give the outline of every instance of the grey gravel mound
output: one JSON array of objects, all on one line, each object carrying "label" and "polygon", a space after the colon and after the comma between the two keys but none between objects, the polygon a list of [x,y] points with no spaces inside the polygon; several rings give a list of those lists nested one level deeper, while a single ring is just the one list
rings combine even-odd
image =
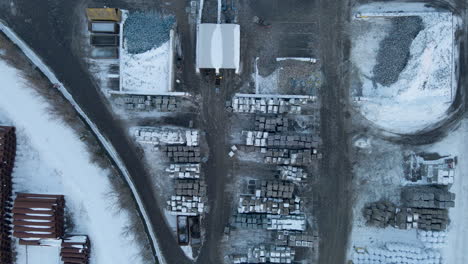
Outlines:
[{"label": "grey gravel mound", "polygon": [[134,12],[136,13],[130,13],[124,24],[124,37],[128,52],[136,54],[145,52],[153,48],[161,46],[164,43],[169,40],[169,33],[175,22],[175,16],[163,16],[154,12],[148,13]]},{"label": "grey gravel mound", "polygon": [[377,57],[377,62],[373,69],[374,79],[377,82],[385,86],[389,86],[397,81],[400,73],[405,67],[410,57],[410,47],[413,40],[424,27],[422,19],[419,17],[414,16],[412,17],[399,17],[391,18],[392,25],[387,36],[381,41]]}]

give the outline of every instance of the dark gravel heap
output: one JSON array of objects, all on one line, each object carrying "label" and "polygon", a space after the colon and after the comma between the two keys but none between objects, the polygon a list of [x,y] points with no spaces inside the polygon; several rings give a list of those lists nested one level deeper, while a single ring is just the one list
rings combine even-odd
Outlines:
[{"label": "dark gravel heap", "polygon": [[146,13],[136,12],[134,13],[130,13],[124,24],[124,36],[128,51],[135,54],[142,53],[155,47],[159,47],[164,43],[169,40],[169,33],[175,22],[175,16],[165,16],[155,13]]},{"label": "dark gravel heap", "polygon": [[379,50],[377,56],[377,63],[374,67],[373,72],[375,81],[385,86],[389,86],[397,81],[400,73],[405,67],[410,57],[410,47],[413,40],[423,28],[423,23],[421,17],[394,17],[396,18],[391,18],[392,24],[391,28],[387,37],[384,38],[380,44]]}]

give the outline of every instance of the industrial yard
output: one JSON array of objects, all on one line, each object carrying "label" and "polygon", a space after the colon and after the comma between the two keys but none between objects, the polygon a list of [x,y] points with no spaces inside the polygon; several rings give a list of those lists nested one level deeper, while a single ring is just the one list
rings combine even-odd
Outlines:
[{"label": "industrial yard", "polygon": [[465,173],[467,150],[463,143],[468,130],[465,118],[466,89],[466,3],[462,1],[401,2],[274,0],[170,0],[48,1],[47,5],[27,0],[0,1],[0,75],[6,84],[0,90],[0,201],[1,263],[60,263],[255,264],[260,263],[323,264],[415,263],[460,264],[468,262],[463,250],[468,241]]}]

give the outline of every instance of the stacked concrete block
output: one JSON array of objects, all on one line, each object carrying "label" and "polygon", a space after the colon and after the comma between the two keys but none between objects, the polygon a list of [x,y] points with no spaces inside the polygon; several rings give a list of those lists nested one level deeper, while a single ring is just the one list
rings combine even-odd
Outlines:
[{"label": "stacked concrete block", "polygon": [[280,173],[280,178],[283,180],[287,180],[297,182],[299,182],[306,179],[307,178],[307,174],[302,168],[294,166],[278,166],[278,170]]},{"label": "stacked concrete block", "polygon": [[395,226],[395,216],[397,211],[397,207],[393,203],[386,201],[381,201],[379,202],[371,203],[364,208],[363,213],[368,225],[376,226],[379,227],[384,228],[388,226]]},{"label": "stacked concrete block", "polygon": [[289,199],[267,198],[260,198],[252,196],[242,196],[239,200],[238,213],[265,213],[275,215],[282,215],[299,214],[302,206],[300,198],[296,197],[295,199]]},{"label": "stacked concrete block", "polygon": [[311,164],[312,160],[319,158],[317,153],[316,150],[300,150],[278,149],[273,149],[265,149],[265,153],[264,162],[268,164],[287,165],[296,165],[298,166]]},{"label": "stacked concrete block", "polygon": [[264,147],[273,148],[298,149],[318,149],[318,141],[314,141],[314,137],[310,135],[302,135],[298,134],[292,135],[278,134],[274,134],[270,132],[258,131],[244,131],[243,133],[246,137],[246,146]]},{"label": "stacked concrete block", "polygon": [[186,145],[187,143],[186,133],[186,129],[157,127],[132,127],[131,130],[131,134],[133,135],[137,142],[155,145],[172,145],[177,144]]},{"label": "stacked concrete block", "polygon": [[271,246],[261,245],[257,247],[249,248],[247,254],[233,255],[233,263],[247,263],[251,264],[258,263],[282,263],[284,264],[289,263],[293,263],[296,254],[294,249],[289,247]]},{"label": "stacked concrete block", "polygon": [[129,95],[117,95],[120,97],[116,101],[118,105],[123,105],[127,110],[136,111],[149,111],[154,110],[162,112],[173,112],[177,110],[180,103],[180,99],[174,96],[159,96]]},{"label": "stacked concrete block", "polygon": [[447,232],[443,231],[432,231],[418,230],[417,235],[418,239],[428,248],[441,248],[446,246],[448,241],[447,236]]},{"label": "stacked concrete block", "polygon": [[174,162],[177,163],[199,163],[201,162],[201,158],[200,147],[196,146],[162,146],[161,145],[160,150],[161,151]]},{"label": "stacked concrete block", "polygon": [[88,264],[90,257],[90,249],[91,245],[88,236],[80,235],[76,235],[74,236],[68,236],[62,240],[60,256],[64,264]]},{"label": "stacked concrete block", "polygon": [[308,103],[311,100],[307,98],[276,98],[254,97],[250,97],[234,96],[230,106],[227,108],[231,111],[238,113],[251,113],[274,114],[301,114],[302,108],[303,105]]},{"label": "stacked concrete block", "polygon": [[299,247],[304,247],[311,248],[315,247],[318,242],[318,233],[317,236],[307,235],[301,232],[291,231],[279,231],[274,238],[276,244],[280,246]]},{"label": "stacked concrete block", "polygon": [[267,229],[269,223],[269,219],[268,219],[266,214],[237,214],[232,217],[232,220],[231,224],[233,227],[245,229]]},{"label": "stacked concrete block", "polygon": [[175,191],[176,195],[181,196],[200,196],[202,197],[206,195],[206,185],[204,182],[197,179],[176,179],[175,182]]},{"label": "stacked concrete block", "polygon": [[286,117],[274,117],[256,116],[255,121],[255,130],[259,131],[274,132],[287,132],[289,129],[290,124],[289,126],[290,120]]},{"label": "stacked concrete block", "polygon": [[204,212],[205,204],[204,206],[203,198],[198,196],[187,196],[173,195],[167,203],[167,208],[170,213],[174,215],[196,215],[200,214]]},{"label": "stacked concrete block", "polygon": [[11,175],[13,170],[16,151],[16,139],[15,128],[13,127],[0,126],[0,186],[1,184],[0,193],[0,263],[10,264],[13,263],[12,249],[11,244],[11,212],[12,180]]},{"label": "stacked concrete block", "polygon": [[401,197],[403,201],[407,207],[416,208],[434,208],[445,209],[450,208],[455,206],[455,194],[450,192],[444,188],[440,188],[425,186],[414,186],[410,187],[407,187],[402,190]]},{"label": "stacked concrete block", "polygon": [[166,170],[169,174],[170,179],[171,178],[184,179],[199,179],[200,177],[200,164],[186,163],[188,164],[171,164]]},{"label": "stacked concrete block", "polygon": [[401,243],[387,243],[384,248],[368,247],[364,250],[354,252],[353,257],[353,263],[357,264],[380,263],[393,263],[418,264],[422,263],[427,264],[440,264],[442,260],[439,252],[431,249],[425,249],[417,247],[412,245]]},{"label": "stacked concrete block", "polygon": [[270,219],[267,229],[270,230],[280,230],[301,231],[305,231],[306,227],[306,219],[304,215],[300,214],[298,215],[270,215],[266,216]]},{"label": "stacked concrete block", "polygon": [[260,188],[260,189],[256,190],[256,197],[261,198],[259,197],[275,198],[292,199],[293,197],[294,188],[294,184],[290,182],[282,181],[262,181]]},{"label": "stacked concrete block", "polygon": [[449,223],[448,209],[433,209],[417,208],[413,208],[412,210],[414,214],[418,215],[417,224],[418,229],[430,231],[441,231],[446,230]]},{"label": "stacked concrete block", "polygon": [[419,226],[419,215],[416,213],[410,208],[397,208],[397,211],[393,225],[397,228],[402,229],[409,229],[418,228]]}]

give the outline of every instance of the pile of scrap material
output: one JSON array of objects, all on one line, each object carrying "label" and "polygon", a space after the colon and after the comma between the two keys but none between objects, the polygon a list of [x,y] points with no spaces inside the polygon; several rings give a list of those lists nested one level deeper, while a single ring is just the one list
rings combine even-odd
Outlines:
[{"label": "pile of scrap material", "polygon": [[272,132],[286,132],[289,130],[289,126],[290,120],[286,117],[274,117],[256,116],[255,119],[255,130],[261,131]]},{"label": "pile of scrap material", "polygon": [[84,235],[75,235],[73,236],[68,236],[63,239],[61,246],[61,253],[60,253],[62,261],[66,264],[88,264],[90,256],[90,242],[88,237]]},{"label": "pile of scrap material", "polygon": [[260,97],[250,97],[234,96],[231,104],[228,108],[228,110],[238,113],[248,113],[281,114],[301,114],[302,110],[302,105],[308,104],[311,99],[305,98],[267,98],[259,96]]},{"label": "pile of scrap material", "polygon": [[13,205],[13,214],[14,236],[20,239],[19,243],[23,245],[40,245],[40,239],[58,239],[62,237],[64,233],[64,213],[65,201],[63,195],[32,194],[22,193],[18,193]]},{"label": "pile of scrap material", "polygon": [[280,173],[280,179],[285,180],[289,180],[295,182],[299,182],[306,179],[307,178],[307,174],[304,170],[304,169],[299,167],[293,166],[278,166],[278,170]]},{"label": "pile of scrap material", "polygon": [[12,193],[12,181],[11,176],[15,160],[16,146],[16,141],[15,128],[13,127],[0,126],[0,182],[1,186],[0,191],[0,242],[1,246],[0,249],[0,263],[7,264],[13,263],[11,243],[11,226],[10,228],[11,220],[11,208],[10,204]]},{"label": "pile of scrap material", "polygon": [[415,186],[411,187],[407,187],[402,190],[401,197],[404,202],[406,206],[414,208],[431,208],[444,209],[451,208],[455,206],[455,194],[450,192],[443,188],[432,187],[422,186]]}]

